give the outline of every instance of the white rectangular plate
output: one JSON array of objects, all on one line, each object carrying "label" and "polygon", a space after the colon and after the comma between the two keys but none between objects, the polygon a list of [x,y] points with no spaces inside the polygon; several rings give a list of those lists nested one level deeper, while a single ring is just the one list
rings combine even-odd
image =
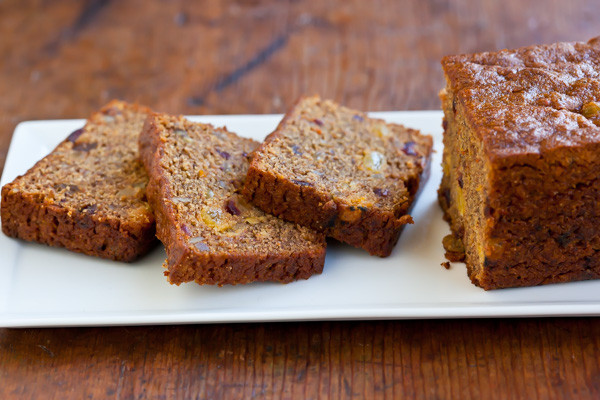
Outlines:
[{"label": "white rectangular plate", "polygon": [[[433,136],[435,145],[431,176],[412,213],[415,223],[405,229],[392,255],[384,259],[370,256],[365,252],[337,243],[329,245],[323,275],[290,284],[258,283],[243,286],[203,287],[193,283],[170,286],[161,272],[165,254],[162,246],[134,264],[112,262],[34,243],[28,243],[0,235],[0,327],[117,325],[309,320],[391,319],[523,316],[600,315],[600,280],[486,292],[470,283],[463,263],[455,263],[449,271],[440,265],[444,260],[441,240],[449,231],[436,200],[436,192],[441,176],[441,111],[372,113],[378,117],[417,128]],[[72,131],[82,126],[83,120],[26,121],[19,125],[14,134],[1,181],[3,185],[23,173]],[[234,132],[259,140],[274,129],[282,116],[277,115],[191,116],[194,121],[208,122],[218,126],[224,125]]]}]

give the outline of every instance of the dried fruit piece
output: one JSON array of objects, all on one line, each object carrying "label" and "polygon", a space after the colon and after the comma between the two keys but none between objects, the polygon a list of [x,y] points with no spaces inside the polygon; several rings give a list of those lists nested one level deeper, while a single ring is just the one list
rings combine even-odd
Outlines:
[{"label": "dried fruit piece", "polygon": [[75,143],[73,146],[73,150],[79,151],[88,152],[96,148],[97,148],[98,144],[95,142],[85,142],[81,143]]},{"label": "dried fruit piece", "polygon": [[313,186],[313,184],[309,182],[301,180],[292,180],[292,182],[300,186],[308,187]]},{"label": "dried fruit piece", "polygon": [[317,151],[316,153],[315,151],[314,157],[316,161],[323,161],[325,159],[326,155],[326,153],[322,151]]},{"label": "dried fruit piece", "polygon": [[266,220],[267,218],[266,216],[262,215],[260,216],[250,216],[246,218],[245,219],[246,222],[251,225],[255,225]]},{"label": "dried fruit piece", "polygon": [[340,208],[339,219],[346,222],[354,222],[358,220],[360,218],[364,208],[362,207],[357,207],[351,206],[349,207],[344,207]]},{"label": "dried fruit piece", "polygon": [[214,229],[218,232],[222,232],[226,230],[231,228],[235,223],[235,221],[232,221],[231,217],[226,217],[221,210],[217,209],[210,208],[206,208],[201,210],[200,214],[200,218],[204,223],[207,226]]},{"label": "dried fruit piece", "polygon": [[463,243],[461,239],[451,234],[443,237],[443,246],[446,251],[445,256],[448,260],[453,261],[463,261],[465,257],[465,251]]},{"label": "dried fruit piece", "polygon": [[180,204],[178,203],[183,203],[183,204],[191,202],[191,198],[187,197],[179,196],[178,197],[174,197],[171,199],[173,203]]},{"label": "dried fruit piece", "polygon": [[378,136],[382,138],[385,138],[391,136],[391,132],[387,125],[383,123],[379,123],[375,125],[374,124],[373,130],[376,134]]},{"label": "dried fruit piece", "polygon": [[364,167],[368,170],[372,172],[381,172],[385,163],[385,156],[381,153],[377,151],[370,151],[365,153],[362,160]]},{"label": "dried fruit piece", "polygon": [[225,161],[219,168],[220,170],[224,172],[231,173],[233,170],[233,165],[230,163],[232,162]]},{"label": "dried fruit piece", "polygon": [[79,138],[84,131],[83,127],[72,132],[67,138],[67,140],[73,143]]},{"label": "dried fruit piece", "polygon": [[243,185],[243,179],[239,178],[237,178],[229,181],[235,192],[239,192],[242,189]]},{"label": "dried fruit piece", "polygon": [[74,184],[70,184],[61,183],[53,185],[53,186],[56,191],[60,191],[65,190],[67,193],[72,194],[77,192],[80,190],[78,186]]},{"label": "dried fruit piece", "polygon": [[457,187],[456,190],[456,207],[458,212],[461,216],[464,215],[466,206],[466,201],[463,190],[459,187]]},{"label": "dried fruit piece", "polygon": [[225,203],[225,207],[226,211],[232,215],[239,216],[241,213],[240,209],[237,207],[236,202],[232,199],[228,199]]},{"label": "dried fruit piece", "polygon": [[183,137],[187,137],[189,136],[185,130],[181,129],[177,129],[172,132],[178,136]]},{"label": "dried fruit piece", "polygon": [[200,237],[193,237],[189,239],[189,243],[194,244],[194,245],[198,250],[203,251],[208,251],[209,249],[208,245],[204,242],[204,238]]},{"label": "dried fruit piece", "polygon": [[582,115],[588,118],[600,117],[600,104],[594,101],[592,101],[583,105],[581,111]]},{"label": "dried fruit piece", "polygon": [[374,188],[373,191],[375,194],[381,197],[386,197],[389,195],[389,191],[388,189]]},{"label": "dried fruit piece", "polygon": [[236,238],[240,236],[244,233],[245,229],[246,226],[242,223],[238,223],[228,226],[228,228],[222,233],[228,238]]},{"label": "dried fruit piece", "polygon": [[221,149],[215,148],[216,152],[223,158],[227,160],[229,160],[231,156],[228,152],[220,150]]},{"label": "dried fruit piece", "polygon": [[212,209],[202,209],[200,213],[200,216],[203,222],[208,226],[212,228],[218,227],[221,221],[221,212],[220,210]]},{"label": "dried fruit piece", "polygon": [[124,200],[128,198],[133,198],[137,197],[140,193],[141,189],[133,186],[129,186],[118,191],[117,193],[117,197],[118,197],[122,200]]},{"label": "dried fruit piece", "polygon": [[404,144],[402,148],[402,152],[403,152],[407,155],[413,156],[417,156],[418,154],[416,150],[416,143],[412,141],[409,141]]},{"label": "dried fruit piece", "polygon": [[83,207],[80,211],[89,215],[95,214],[97,210],[97,205],[95,204],[90,204],[92,205],[87,205]]}]

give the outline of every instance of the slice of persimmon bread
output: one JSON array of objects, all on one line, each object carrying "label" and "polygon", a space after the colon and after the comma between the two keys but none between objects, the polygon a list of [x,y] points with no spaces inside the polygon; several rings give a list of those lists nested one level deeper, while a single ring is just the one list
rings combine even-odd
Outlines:
[{"label": "slice of persimmon bread", "polygon": [[223,128],[216,128],[210,125],[190,122],[186,118],[154,113],[147,121],[140,137],[140,154],[149,176],[148,197],[157,218],[157,236],[165,244],[167,255],[165,275],[172,284],[194,281],[200,284],[242,284],[258,281],[275,281],[285,283],[306,278],[322,272],[326,246],[324,236],[310,229],[284,221],[265,213],[246,202],[239,193],[249,165],[248,156],[258,145],[254,140],[239,137]]},{"label": "slice of persimmon bread", "polygon": [[409,212],[426,178],[432,147],[432,138],[414,129],[372,118],[360,112],[314,96],[302,98],[290,109],[277,128],[253,154],[243,193],[248,200],[263,210],[284,219],[312,228],[353,246],[365,249],[371,254],[384,257],[390,255],[404,225],[413,222]]},{"label": "slice of persimmon bread", "polygon": [[147,252],[156,244],[154,216],[145,196],[145,189],[148,178],[139,159],[137,143],[139,134],[150,111],[145,107],[114,100],[90,117],[84,127],[73,132],[50,153],[24,174],[2,188],[1,216],[3,232],[9,236],[68,249],[75,252],[121,261],[132,261]]}]

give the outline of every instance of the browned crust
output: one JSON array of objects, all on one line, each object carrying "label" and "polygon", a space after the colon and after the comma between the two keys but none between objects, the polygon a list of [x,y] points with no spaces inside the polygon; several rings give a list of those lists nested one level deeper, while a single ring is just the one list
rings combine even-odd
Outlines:
[{"label": "browned crust", "polygon": [[[409,191],[409,198],[403,203],[397,205],[393,211],[353,206],[310,187],[297,184],[283,176],[262,170],[255,161],[251,162],[242,192],[246,199],[261,209],[283,219],[303,225],[324,233],[329,236],[358,248],[363,248],[372,255],[386,257],[390,255],[405,225],[414,223],[412,217],[408,214],[429,175],[432,141],[430,137],[420,136],[424,145],[428,146],[422,172],[414,179],[404,182]],[[296,108],[307,97],[301,97],[290,108],[276,128],[254,152],[259,152],[280,135],[287,122],[293,115]]]},{"label": "browned crust", "polygon": [[29,241],[33,241],[53,246],[65,248],[72,251],[113,260],[130,262],[149,251],[156,242],[154,234],[154,223],[150,222],[143,224],[127,224],[115,219],[100,221],[96,215],[90,215],[74,210],[70,211],[58,205],[45,201],[43,197],[19,192],[11,192],[12,187],[9,183],[2,188],[1,215],[3,232],[9,236]]},{"label": "browned crust", "polygon": [[160,131],[156,118],[160,116],[156,114],[148,118],[139,140],[141,157],[150,179],[147,188],[147,197],[155,212],[157,223],[157,237],[164,243],[167,253],[166,270],[164,273],[170,283],[178,285],[185,282],[194,281],[199,284],[215,284],[220,286],[227,284],[243,284],[258,281],[272,281],[286,283],[301,279],[305,279],[322,272],[325,258],[325,245],[312,252],[305,251],[299,254],[290,253],[284,254],[262,254],[234,255],[223,253],[210,253],[200,252],[186,244],[186,234],[179,229],[171,203],[165,200],[173,197],[165,176],[160,166],[165,144],[160,135]]},{"label": "browned crust", "polygon": [[541,262],[537,260],[507,267],[501,263],[487,263],[485,272],[479,279],[473,275],[470,277],[473,283],[487,290],[515,287],[522,287],[556,283],[562,283],[574,281],[600,279],[600,263],[597,256],[593,257],[585,257],[566,262],[560,265],[552,265]]},{"label": "browned crust", "polygon": [[[96,215],[90,215],[77,210],[68,210],[43,196],[12,191],[14,184],[20,177],[2,187],[0,209],[3,232],[8,236],[58,247],[62,247],[71,251],[118,261],[131,262],[145,254],[156,245],[155,225],[152,214],[149,223],[127,223],[115,218],[103,219]],[[118,100],[110,100],[98,113],[122,103]],[[142,112],[151,113],[150,108],[135,104],[130,106]],[[30,170],[36,169],[40,159]],[[55,147],[55,149],[62,145],[67,139]],[[91,118],[98,114],[94,113]]]},{"label": "browned crust", "polygon": [[363,248],[373,255],[384,257],[389,256],[398,239],[404,224],[413,223],[411,215],[405,214],[408,210],[408,203],[398,212],[403,214],[399,218],[391,212],[379,211],[367,208],[348,205],[332,199],[311,187],[301,186],[294,183],[281,176],[277,176],[269,172],[263,171],[251,164],[246,179],[243,191],[244,196],[255,205],[263,210],[279,217],[319,231],[353,246]]},{"label": "browned crust", "polygon": [[[446,91],[441,95],[445,115],[444,124],[444,148],[451,148],[463,137],[475,137],[474,141],[485,142],[480,159],[484,160],[489,170],[486,174],[484,206],[479,214],[484,222],[478,229],[455,210],[458,203],[452,195],[461,184],[451,172],[458,163],[457,159],[444,151],[444,163],[448,163],[437,196],[453,235],[451,242],[464,242],[466,252],[446,252],[448,259],[465,257],[468,276],[474,284],[486,290],[547,284],[600,278],[600,234],[597,228],[600,221],[596,199],[600,191],[596,172],[599,161],[597,135],[588,135],[589,125],[578,125],[582,140],[575,140],[563,133],[559,124],[554,125],[554,134],[544,141],[542,146],[532,146],[527,152],[519,141],[522,136],[515,134],[507,140],[503,125],[493,124],[489,107],[478,107],[486,102],[486,98],[475,98],[472,92],[460,91],[461,85],[475,83],[470,80],[448,76],[462,71],[444,59],[443,65],[447,83]],[[556,95],[558,89],[544,81],[532,79],[528,83],[543,93],[545,83],[549,93]],[[515,107],[509,120],[532,117]],[[468,236],[474,232],[482,232],[482,240],[469,240]],[[481,250],[480,260],[467,250],[475,246]],[[491,104],[500,109],[515,105],[511,102]],[[455,115],[464,119],[460,137]],[[549,115],[563,111],[547,108]],[[552,124],[541,118],[538,123]],[[466,57],[485,57],[485,54]],[[500,90],[496,84],[492,90]]]},{"label": "browned crust", "polygon": [[[466,260],[467,273],[472,283],[486,290],[490,290],[514,287],[523,287],[583,280],[600,279],[600,255],[596,252],[595,254],[585,255],[579,258],[561,256],[561,262],[553,264],[547,263],[532,256],[528,262],[520,262],[510,259],[495,261],[487,260],[480,278],[475,272],[474,266]],[[446,188],[442,185],[438,193],[438,198],[444,214],[444,219],[450,222],[456,220],[450,213],[450,201],[444,194]],[[446,251],[446,258],[451,261],[465,261],[465,253]],[[453,240],[463,241],[464,227],[455,228],[451,225]],[[531,251],[524,251],[524,255],[531,255]]]}]

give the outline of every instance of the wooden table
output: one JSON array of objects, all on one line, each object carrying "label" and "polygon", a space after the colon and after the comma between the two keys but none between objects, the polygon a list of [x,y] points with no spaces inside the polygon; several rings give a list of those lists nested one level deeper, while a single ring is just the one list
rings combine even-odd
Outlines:
[{"label": "wooden table", "polygon": [[[300,94],[318,93],[353,107],[368,110],[439,109],[437,93],[444,83],[438,60],[445,54],[488,50],[563,40],[584,40],[599,34],[600,18],[596,0],[553,1],[495,0],[262,1],[256,0],[186,2],[182,1],[121,1],[89,0],[33,1],[5,0],[0,2],[0,161],[3,166],[14,125],[20,120],[83,117],[114,97],[144,103],[158,110],[184,114],[261,113],[282,112]],[[0,399],[73,398],[322,398],[595,398],[600,397],[600,321],[595,318],[332,322],[56,329],[0,329]]]}]

